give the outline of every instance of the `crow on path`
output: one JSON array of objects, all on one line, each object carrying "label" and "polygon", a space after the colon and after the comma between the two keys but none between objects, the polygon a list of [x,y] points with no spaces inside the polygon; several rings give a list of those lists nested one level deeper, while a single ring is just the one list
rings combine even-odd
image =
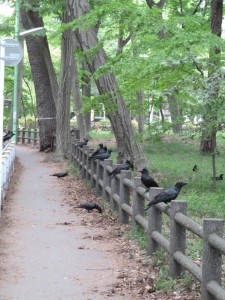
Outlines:
[{"label": "crow on path", "polygon": [[146,188],[147,186],[146,192],[149,191],[150,188],[153,187],[159,187],[159,186],[155,180],[151,177],[150,177],[147,169],[145,168],[144,168],[140,171],[138,172],[142,173],[141,180],[141,181]]},{"label": "crow on path", "polygon": [[56,173],[49,175],[52,176],[56,176],[58,178],[64,177],[68,175],[68,173],[66,172],[59,172],[61,173]]},{"label": "crow on path", "polygon": [[102,213],[102,209],[98,204],[94,203],[83,203],[85,204],[81,204],[77,206],[74,206],[74,208],[83,208],[87,210],[89,214],[90,211],[95,209],[99,211],[99,213]]},{"label": "crow on path", "polygon": [[107,152],[101,153],[96,155],[92,157],[90,157],[90,160],[94,160],[98,159],[101,160],[108,159],[110,157],[112,150],[107,150]]},{"label": "crow on path", "polygon": [[109,176],[113,176],[111,177],[113,178],[118,174],[122,171],[120,170],[129,170],[131,168],[133,171],[133,165],[130,160],[126,160],[126,162],[117,167],[111,172],[110,171]]},{"label": "crow on path", "polygon": [[162,192],[158,195],[146,206],[145,210],[148,210],[153,204],[157,204],[162,202],[167,203],[171,201],[172,200],[176,199],[180,192],[182,187],[188,183],[181,182],[177,182],[174,187],[172,187]]},{"label": "crow on path", "polygon": [[[223,180],[223,175],[225,174],[220,174],[220,175],[215,177],[215,180],[219,181],[217,180]],[[213,181],[213,176],[212,179]]]}]

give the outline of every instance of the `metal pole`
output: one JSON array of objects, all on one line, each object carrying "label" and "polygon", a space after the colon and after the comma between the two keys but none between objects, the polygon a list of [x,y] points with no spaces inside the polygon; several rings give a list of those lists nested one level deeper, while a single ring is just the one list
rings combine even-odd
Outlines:
[{"label": "metal pole", "polygon": [[[17,63],[14,67],[14,84],[13,103],[13,133],[15,134],[12,138],[15,142],[17,139],[17,114],[18,88],[18,67]],[[15,12],[16,16],[15,23],[15,38],[18,42],[19,36],[20,27],[19,29],[20,18],[20,0],[16,0]]]},{"label": "metal pole", "polygon": [[3,198],[2,200],[3,194],[3,176],[2,159],[3,139],[3,119],[4,99],[4,87],[5,67],[5,42],[4,41],[0,42],[0,186],[1,190],[0,197],[1,206],[2,204]]}]

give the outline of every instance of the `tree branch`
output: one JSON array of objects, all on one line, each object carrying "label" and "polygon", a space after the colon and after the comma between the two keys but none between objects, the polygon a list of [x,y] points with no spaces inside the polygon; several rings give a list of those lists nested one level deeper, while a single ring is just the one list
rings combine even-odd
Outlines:
[{"label": "tree branch", "polygon": [[202,77],[204,77],[204,73],[203,72],[200,68],[196,61],[194,60],[193,59],[193,63],[196,68],[200,73]]}]

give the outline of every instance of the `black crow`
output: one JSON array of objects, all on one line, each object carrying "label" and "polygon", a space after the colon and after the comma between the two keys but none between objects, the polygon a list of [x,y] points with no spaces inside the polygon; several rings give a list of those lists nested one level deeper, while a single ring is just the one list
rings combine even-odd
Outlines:
[{"label": "black crow", "polygon": [[56,176],[58,178],[64,177],[68,175],[68,173],[66,172],[59,172],[61,173],[56,173],[49,175],[52,176]]},{"label": "black crow", "polygon": [[3,137],[3,143],[8,140],[9,140],[13,137],[12,136],[16,135],[11,131],[9,130]]},{"label": "black crow", "polygon": [[107,150],[107,152],[101,153],[96,155],[92,157],[90,157],[90,160],[94,160],[98,159],[101,160],[108,159],[110,157],[112,150]]},{"label": "black crow", "polygon": [[[220,174],[220,175],[215,177],[215,180],[223,180],[223,175],[225,174]],[[212,179],[213,181],[213,176]]]},{"label": "black crow", "polygon": [[176,199],[180,192],[182,187],[188,183],[181,182],[177,182],[174,187],[172,187],[162,192],[158,195],[146,206],[145,210],[148,210],[153,204],[157,204],[162,202],[167,203],[171,201],[172,200]]},{"label": "black crow", "polygon": [[130,168],[133,169],[133,165],[130,160],[126,160],[126,162],[117,167],[111,172],[110,171],[109,176],[113,176],[111,177],[113,178],[118,174],[122,171],[120,170],[129,170]]},{"label": "black crow", "polygon": [[138,172],[142,173],[141,180],[144,186],[147,187],[146,193],[151,187],[159,187],[159,186],[155,180],[151,177],[150,177],[147,169],[145,168],[144,168],[140,171]]},{"label": "black crow", "polygon": [[83,146],[87,145],[87,144],[89,140],[89,139],[84,138],[84,140],[85,141],[76,143],[75,148],[78,147],[82,148]]},{"label": "black crow", "polygon": [[99,211],[99,213],[102,213],[102,209],[98,204],[94,203],[83,203],[85,204],[81,204],[77,206],[74,206],[74,208],[83,208],[87,210],[88,212],[88,214],[91,210],[95,209]]},{"label": "black crow", "polygon": [[98,154],[100,150],[104,149],[103,148],[103,144],[101,143],[100,142],[99,147],[96,151],[93,152],[91,156],[94,156]]},{"label": "black crow", "polygon": [[194,172],[198,172],[199,170],[197,166],[198,165],[194,165],[193,169],[191,170]]}]

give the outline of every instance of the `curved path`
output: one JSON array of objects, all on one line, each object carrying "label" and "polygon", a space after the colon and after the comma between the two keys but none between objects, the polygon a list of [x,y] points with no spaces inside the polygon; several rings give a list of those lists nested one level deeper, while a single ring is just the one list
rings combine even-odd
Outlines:
[{"label": "curved path", "polygon": [[[99,241],[83,238],[91,229],[81,225],[79,216],[68,214],[69,207],[61,202],[64,196],[62,187],[58,184],[56,178],[48,175],[52,173],[52,168],[49,164],[43,163],[43,155],[35,150],[21,146],[17,146],[17,157],[22,167],[18,179],[14,177],[12,181],[14,192],[9,194],[4,204],[4,209],[1,216],[0,225],[0,300],[34,300],[38,299],[51,300],[61,299],[66,300],[93,300],[112,299],[116,300],[131,299],[123,295],[121,299],[119,295],[107,295],[107,292],[116,281],[117,273],[115,269],[116,264],[115,257],[104,247],[99,248]],[[65,226],[72,223],[72,226]]]}]

